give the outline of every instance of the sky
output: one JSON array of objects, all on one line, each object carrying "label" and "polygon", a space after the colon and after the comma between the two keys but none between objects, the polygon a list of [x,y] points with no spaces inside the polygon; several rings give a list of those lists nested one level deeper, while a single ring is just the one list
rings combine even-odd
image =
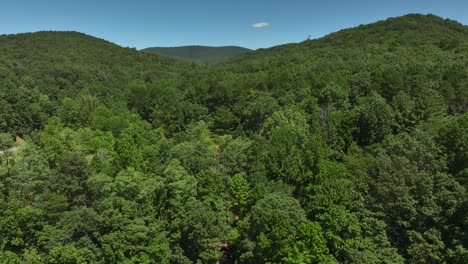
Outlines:
[{"label": "sky", "polygon": [[310,0],[177,0],[134,0],[130,1],[110,0],[0,0],[0,34],[11,34],[46,30],[77,31],[107,40],[125,47],[134,47],[138,49],[157,46],[166,47],[189,45],[201,45],[216,46],[235,45],[253,49],[266,48],[282,44],[303,41],[309,37],[318,38],[341,29],[352,27],[411,13],[433,14],[458,21],[468,26],[468,0],[325,0],[320,1]]}]

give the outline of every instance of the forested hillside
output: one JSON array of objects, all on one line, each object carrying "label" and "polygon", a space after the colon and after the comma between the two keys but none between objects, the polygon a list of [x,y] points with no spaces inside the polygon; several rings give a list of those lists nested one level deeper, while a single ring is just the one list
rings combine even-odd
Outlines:
[{"label": "forested hillside", "polygon": [[[0,226],[0,263],[279,263],[467,263],[468,253],[468,27],[433,15],[408,15],[333,33],[320,39],[250,52],[213,65],[192,64],[132,50],[76,32],[45,32],[0,36]],[[14,144],[15,136],[25,138],[24,144]]]},{"label": "forested hillside", "polygon": [[146,48],[140,51],[147,53],[157,54],[187,61],[198,63],[216,63],[231,57],[251,51],[246,48],[234,46],[213,47],[205,46],[183,46],[181,47],[156,47]]}]

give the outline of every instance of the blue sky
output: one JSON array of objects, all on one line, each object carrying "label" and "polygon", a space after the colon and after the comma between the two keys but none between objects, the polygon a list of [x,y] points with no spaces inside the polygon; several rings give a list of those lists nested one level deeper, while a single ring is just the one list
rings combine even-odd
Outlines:
[{"label": "blue sky", "polygon": [[[139,49],[152,46],[208,45],[212,46],[237,45],[254,49],[269,47],[286,43],[303,41],[309,36],[317,38],[338,30],[410,13],[429,13],[456,20],[468,26],[468,0],[327,0],[323,1],[305,0],[249,0],[224,1],[220,0],[151,0],[115,1],[105,0],[0,0],[0,34],[22,33],[43,30],[71,30],[81,32],[108,40],[122,46],[135,47]],[[251,25],[264,22],[256,28]]]}]

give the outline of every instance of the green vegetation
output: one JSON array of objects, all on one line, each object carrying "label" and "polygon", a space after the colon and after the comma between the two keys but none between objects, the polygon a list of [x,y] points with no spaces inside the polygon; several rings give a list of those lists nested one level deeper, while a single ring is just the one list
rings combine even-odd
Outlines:
[{"label": "green vegetation", "polygon": [[[464,263],[468,258],[468,67],[468,26],[431,15],[409,15],[334,33],[323,38],[246,53],[215,65],[197,65],[123,48],[96,38],[73,32],[45,32],[0,36],[0,149],[6,152],[0,156],[0,261],[6,263],[214,263],[295,263]],[[26,143],[13,151],[8,151],[17,135],[26,139]]]},{"label": "green vegetation", "polygon": [[146,48],[140,51],[165,56],[183,60],[198,63],[213,63],[220,62],[231,57],[244,53],[252,51],[246,48],[234,46],[215,47],[201,46],[184,46],[180,47],[158,47]]}]

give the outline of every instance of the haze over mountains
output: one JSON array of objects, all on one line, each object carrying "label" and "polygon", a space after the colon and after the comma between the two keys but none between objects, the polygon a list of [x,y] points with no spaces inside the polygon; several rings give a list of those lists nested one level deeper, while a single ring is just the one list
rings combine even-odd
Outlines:
[{"label": "haze over mountains", "polygon": [[179,47],[158,47],[146,48],[140,51],[176,58],[189,61],[199,63],[212,63],[219,62],[225,59],[247,52],[252,50],[246,48],[234,46],[215,47],[203,46],[183,46]]},{"label": "haze over mountains", "polygon": [[[77,32],[41,32],[0,36],[0,214],[0,260],[9,263],[243,263],[446,263],[465,264],[468,257],[468,26],[432,15],[411,14],[333,33],[323,38],[242,53],[213,64],[199,64],[121,47],[110,42]],[[11,151],[15,136],[26,138],[25,143]]]}]

